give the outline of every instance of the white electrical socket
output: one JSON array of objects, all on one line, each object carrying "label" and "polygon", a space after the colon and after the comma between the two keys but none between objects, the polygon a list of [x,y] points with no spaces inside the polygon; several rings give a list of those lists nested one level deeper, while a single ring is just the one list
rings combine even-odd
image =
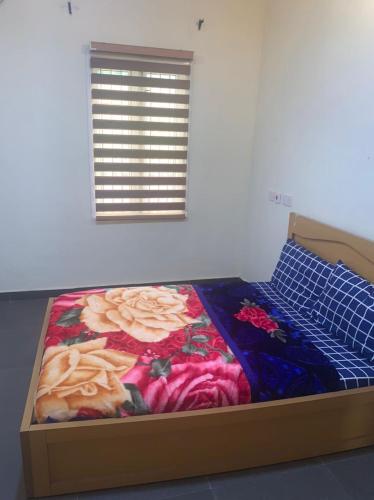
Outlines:
[{"label": "white electrical socket", "polygon": [[268,195],[268,200],[273,203],[278,204],[283,204],[284,206],[291,207],[292,205],[292,196],[287,194],[283,194],[279,192],[271,190],[269,190]]},{"label": "white electrical socket", "polygon": [[268,193],[268,200],[271,202],[275,202],[276,196],[277,193],[274,191],[270,190]]}]

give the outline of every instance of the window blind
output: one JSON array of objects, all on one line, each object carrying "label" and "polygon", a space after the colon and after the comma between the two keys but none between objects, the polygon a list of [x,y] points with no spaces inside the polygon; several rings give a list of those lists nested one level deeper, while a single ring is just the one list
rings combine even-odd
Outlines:
[{"label": "window blind", "polygon": [[131,219],[150,220],[168,218],[180,219],[186,217],[186,186],[189,108],[190,70],[193,52],[91,42],[91,81],[95,210],[96,220]]}]

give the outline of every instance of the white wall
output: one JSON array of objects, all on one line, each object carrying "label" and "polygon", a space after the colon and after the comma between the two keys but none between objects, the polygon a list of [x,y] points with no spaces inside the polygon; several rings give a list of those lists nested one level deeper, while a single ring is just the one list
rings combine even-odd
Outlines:
[{"label": "white wall", "polygon": [[[267,202],[269,188],[293,195],[295,211],[374,239],[374,156],[373,145],[374,117],[374,2],[370,0],[100,0],[74,0],[74,16],[68,16],[64,0],[6,0],[0,6],[0,213],[0,291],[69,287],[111,283],[151,281],[239,275],[252,279],[269,279],[286,234],[289,209]],[[189,218],[182,222],[98,224],[91,218],[88,128],[88,67],[87,44],[91,40],[188,49],[196,51],[192,77],[189,190]],[[258,77],[261,52],[263,9],[267,3],[260,83]],[[196,20],[202,17],[206,19],[202,32],[196,31]],[[253,149],[251,144],[255,113],[257,117]],[[259,92],[256,112],[257,84]]]},{"label": "white wall", "polygon": [[270,277],[286,235],[288,216],[288,208],[268,203],[267,196],[269,188],[293,195],[295,211],[374,240],[374,4],[373,0],[270,0],[265,19],[264,46],[256,129],[253,150],[253,164],[249,194],[249,207],[250,221],[247,230],[246,254],[243,258],[243,275],[252,280],[264,280]]},{"label": "white wall", "polygon": [[[0,291],[26,290],[149,281],[238,275],[240,271],[240,240],[247,215],[245,206],[254,120],[261,39],[262,0],[75,0],[73,16],[67,14],[65,0],[6,0],[0,6],[0,214]],[[87,94],[88,88],[87,47],[89,40],[195,50],[192,79],[189,190],[189,218],[183,222],[97,224],[91,217]],[[201,33],[196,27],[197,18],[206,18]]]}]

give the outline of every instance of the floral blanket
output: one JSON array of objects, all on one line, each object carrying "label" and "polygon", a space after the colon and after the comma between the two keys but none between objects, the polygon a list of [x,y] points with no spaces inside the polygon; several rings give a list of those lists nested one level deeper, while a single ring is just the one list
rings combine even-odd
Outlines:
[{"label": "floral blanket", "polygon": [[259,402],[315,394],[339,390],[339,373],[327,357],[315,346],[295,324],[249,283],[238,280],[230,283],[221,282],[199,286],[196,289],[211,318],[224,337],[243,368],[250,383],[252,402]]},{"label": "floral blanket", "polygon": [[337,390],[339,386],[339,375],[326,357],[286,318],[255,289],[249,284],[239,280],[229,283],[224,282],[196,286],[186,285],[151,286],[89,290],[62,295],[55,300],[51,311],[34,410],[36,422],[49,422],[110,417],[122,417],[208,408],[305,395]]},{"label": "floral blanket", "polygon": [[189,285],[170,285],[90,290],[62,295],[55,300],[51,311],[34,410],[36,422],[50,422],[107,417],[121,417],[234,405],[250,402],[250,386],[241,365],[211,320],[193,287]]}]

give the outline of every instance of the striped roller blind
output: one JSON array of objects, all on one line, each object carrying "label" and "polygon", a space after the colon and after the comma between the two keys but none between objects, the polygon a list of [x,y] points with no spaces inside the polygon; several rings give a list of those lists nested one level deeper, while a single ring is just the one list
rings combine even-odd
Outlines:
[{"label": "striped roller blind", "polygon": [[186,218],[186,187],[190,70],[193,53],[189,51],[162,49],[91,42],[91,89],[92,101],[95,210],[97,220],[124,219],[139,219]]}]

